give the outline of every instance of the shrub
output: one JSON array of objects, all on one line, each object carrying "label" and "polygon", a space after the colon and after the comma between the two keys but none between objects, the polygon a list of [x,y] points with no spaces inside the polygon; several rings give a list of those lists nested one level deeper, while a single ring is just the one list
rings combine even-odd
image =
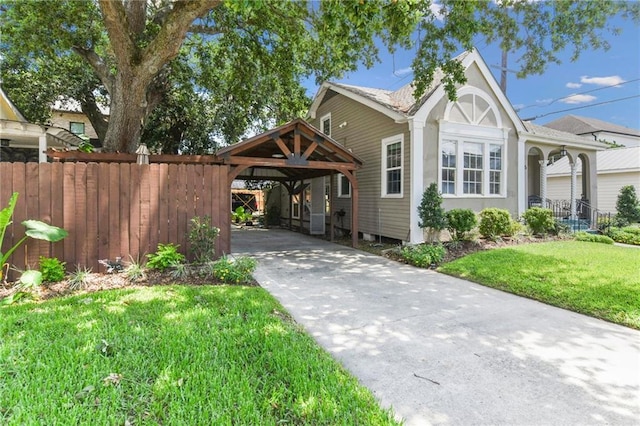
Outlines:
[{"label": "shrub", "polygon": [[593,242],[598,243],[609,244],[613,244],[614,240],[607,236],[603,235],[596,234],[592,234],[585,232],[577,232],[575,235],[575,239],[578,241]]},{"label": "shrub", "polygon": [[62,281],[65,277],[65,267],[66,263],[61,261],[56,258],[46,258],[41,256],[39,259],[40,268],[39,269],[42,275],[42,280],[45,282],[58,282]]},{"label": "shrub", "polygon": [[632,185],[628,185],[621,188],[617,200],[616,206],[617,216],[631,223],[634,222],[640,222],[640,202],[637,197],[635,187]]},{"label": "shrub", "polygon": [[523,218],[533,234],[543,234],[552,233],[555,227],[555,223],[552,210],[550,209],[538,207],[532,207],[524,212]]},{"label": "shrub", "polygon": [[634,245],[640,245],[640,228],[630,227],[625,227],[623,228],[611,228],[607,234],[613,241],[620,243]]},{"label": "shrub", "polygon": [[443,260],[447,250],[440,244],[419,244],[421,245],[407,246],[403,247],[400,252],[401,257],[408,263],[423,268],[439,263]]},{"label": "shrub", "polygon": [[559,220],[555,220],[553,228],[550,232],[554,235],[568,234],[571,230],[571,227],[566,223]]},{"label": "shrub", "polygon": [[252,280],[252,274],[257,264],[255,259],[245,256],[232,260],[226,256],[224,256],[212,264],[212,275],[221,282],[229,284],[249,284]]},{"label": "shrub", "polygon": [[179,246],[172,243],[166,244],[159,244],[156,252],[147,255],[148,258],[147,267],[163,271],[168,268],[185,261],[185,256],[177,251]]},{"label": "shrub", "polygon": [[91,268],[80,267],[80,265],[76,265],[76,270],[70,274],[68,282],[70,290],[76,290],[81,289],[85,287],[88,281],[89,275],[92,271]]},{"label": "shrub", "polygon": [[195,217],[191,219],[191,228],[188,234],[188,238],[190,243],[190,248],[196,263],[205,263],[215,257],[215,242],[221,229],[211,225],[211,218],[208,216],[204,216],[203,218]]},{"label": "shrub", "polygon": [[131,282],[141,281],[146,279],[146,275],[144,266],[142,265],[140,261],[135,259],[130,255],[130,262],[128,266],[123,270],[128,280]]},{"label": "shrub", "polygon": [[447,228],[451,234],[453,240],[457,241],[464,240],[466,236],[465,234],[473,229],[477,224],[477,219],[474,211],[469,209],[453,209],[445,213]]},{"label": "shrub", "polygon": [[517,229],[514,225],[509,211],[497,208],[485,208],[480,213],[479,233],[485,238],[494,239],[501,236],[510,236],[514,234]]},{"label": "shrub", "polygon": [[436,183],[431,183],[428,188],[424,191],[420,205],[418,207],[418,213],[420,220],[418,225],[422,228],[427,228],[429,231],[428,239],[430,242],[438,239],[439,232],[444,229],[446,225],[445,211],[442,207],[442,197],[438,190]]}]

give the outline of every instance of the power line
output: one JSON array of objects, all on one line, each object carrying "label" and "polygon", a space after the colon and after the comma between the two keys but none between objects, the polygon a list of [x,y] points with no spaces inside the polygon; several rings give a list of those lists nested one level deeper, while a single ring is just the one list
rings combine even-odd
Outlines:
[{"label": "power line", "polygon": [[569,111],[586,108],[596,106],[613,103],[626,100],[640,97],[640,95],[636,95],[627,97],[615,99],[581,106],[569,108],[561,110],[550,112],[542,114],[529,118],[522,119],[524,121],[532,121],[536,119],[550,115]]}]

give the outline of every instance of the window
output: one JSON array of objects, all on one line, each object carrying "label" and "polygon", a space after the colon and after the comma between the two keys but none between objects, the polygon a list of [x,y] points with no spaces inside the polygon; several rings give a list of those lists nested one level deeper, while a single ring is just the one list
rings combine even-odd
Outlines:
[{"label": "window", "polygon": [[461,137],[457,139],[442,139],[440,146],[440,189],[442,194],[453,196],[457,195],[490,196],[503,196],[505,187],[503,182],[504,174],[504,145],[482,140],[463,141]]},{"label": "window", "polygon": [[456,180],[455,181],[456,169],[456,145],[455,141],[451,141],[445,140],[442,145],[441,152],[441,160],[442,164],[441,171],[441,190],[442,194],[455,194]]},{"label": "window", "polygon": [[402,189],[403,171],[403,141],[404,137],[403,134],[383,139],[382,142],[382,197],[402,197],[403,193]]},{"label": "window", "polygon": [[81,122],[70,122],[70,132],[77,135],[86,133],[85,132],[85,124]]},{"label": "window", "polygon": [[502,161],[502,146],[498,145],[490,145],[489,150],[489,193],[493,195],[496,194],[501,194]]},{"label": "window", "polygon": [[295,218],[299,219],[300,217],[300,203],[301,195],[299,194],[295,194],[293,195],[292,196],[292,203],[291,207],[292,217]]},{"label": "window", "polygon": [[482,144],[465,142],[463,145],[464,147],[463,156],[464,160],[463,171],[463,194],[482,194],[483,160],[483,149]]},{"label": "window", "polygon": [[350,198],[351,196],[351,184],[349,180],[343,174],[339,174],[338,177],[338,197],[346,198]]},{"label": "window", "polygon": [[320,129],[326,136],[331,136],[331,114],[328,114],[320,118],[321,127]]}]

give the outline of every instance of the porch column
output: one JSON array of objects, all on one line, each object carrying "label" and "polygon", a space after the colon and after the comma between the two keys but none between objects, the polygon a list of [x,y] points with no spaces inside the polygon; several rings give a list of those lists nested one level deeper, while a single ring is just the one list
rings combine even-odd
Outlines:
[{"label": "porch column", "polygon": [[47,161],[47,157],[46,153],[47,147],[47,136],[46,131],[39,135],[38,155],[38,159],[39,163],[46,163]]},{"label": "porch column", "polygon": [[546,203],[547,197],[547,163],[545,159],[539,160],[540,170],[540,196],[542,200],[542,207],[547,209],[547,201]]},{"label": "porch column", "polygon": [[570,203],[571,219],[574,220],[576,219],[576,203],[577,175],[577,171],[576,162],[574,161],[570,163],[571,171],[570,194],[571,198],[570,199]]}]

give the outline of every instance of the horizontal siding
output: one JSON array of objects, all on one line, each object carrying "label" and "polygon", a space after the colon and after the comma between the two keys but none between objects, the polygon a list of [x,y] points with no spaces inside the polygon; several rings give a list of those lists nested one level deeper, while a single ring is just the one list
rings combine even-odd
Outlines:
[{"label": "horizontal siding", "polygon": [[[332,138],[349,149],[365,163],[356,173],[359,186],[359,232],[380,235],[405,241],[409,234],[410,190],[410,137],[407,124],[398,124],[383,114],[362,105],[342,95],[336,95],[323,102],[316,113],[317,120],[311,122],[315,126],[319,126],[319,118],[331,112]],[[381,143],[382,139],[404,133],[404,163],[403,198],[381,198]],[[347,225],[351,209],[351,199],[335,197],[335,210],[343,209],[348,213],[344,220]],[[340,128],[339,124],[347,121],[347,126]],[[337,189],[334,184],[333,192],[337,195]]]}]

